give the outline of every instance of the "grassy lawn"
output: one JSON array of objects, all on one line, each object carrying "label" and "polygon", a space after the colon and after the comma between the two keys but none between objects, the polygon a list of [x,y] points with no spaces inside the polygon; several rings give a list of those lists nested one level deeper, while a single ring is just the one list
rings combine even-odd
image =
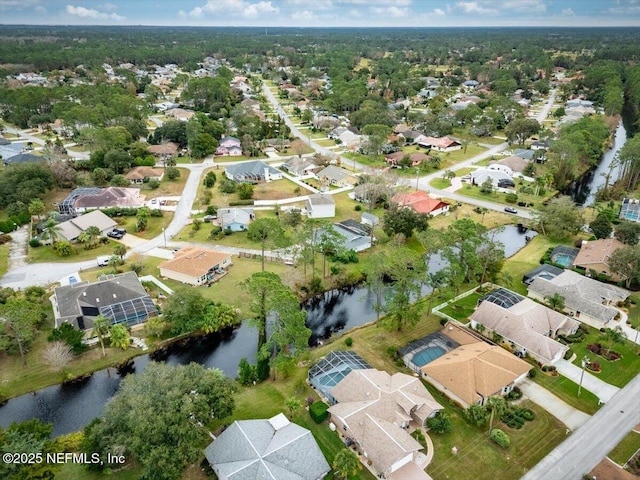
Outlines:
[{"label": "grassy lawn", "polygon": [[632,431],[608,454],[608,457],[620,465],[625,465],[640,448],[640,434]]},{"label": "grassy lawn", "polygon": [[441,157],[443,161],[443,164],[447,163],[454,164],[464,160],[468,159],[484,152],[488,149],[479,145],[470,144],[467,148],[466,152],[462,149],[455,151],[444,153],[437,152]]},{"label": "grassy lawn", "polygon": [[178,168],[181,174],[180,177],[175,180],[164,179],[160,182],[160,186],[156,189],[152,189],[146,184],[141,184],[141,194],[146,196],[147,199],[163,196],[180,196],[184,189],[185,184],[190,173],[188,169],[184,168]]},{"label": "grassy lawn", "polygon": [[8,269],[8,262],[9,250],[10,248],[8,242],[7,244],[1,245],[0,246],[0,277],[4,276],[6,273]]},{"label": "grassy lawn", "polygon": [[583,357],[588,356],[592,362],[596,361],[600,363],[602,371],[598,373],[589,372],[602,380],[612,385],[619,387],[624,387],[640,370],[640,357],[638,354],[638,346],[627,340],[622,343],[615,343],[611,345],[611,350],[615,351],[621,354],[621,358],[616,361],[610,361],[602,357],[596,355],[588,350],[587,345],[593,343],[601,343],[606,349],[610,344],[605,335],[592,327],[589,333],[583,342],[571,344],[571,348],[576,354],[576,358],[573,363],[579,367]]},{"label": "grassy lawn", "polygon": [[441,178],[436,178],[430,182],[430,185],[436,189],[441,190],[443,190],[451,186],[451,182],[449,179]]},{"label": "grassy lawn", "polygon": [[106,478],[113,477],[119,480],[136,480],[140,478],[143,472],[142,467],[131,465],[113,472],[108,475],[103,473],[88,471],[83,464],[69,462],[62,464],[60,470],[55,469],[55,478],[58,480],[75,480],[79,479],[88,480],[103,480]]},{"label": "grassy lawn", "polygon": [[442,309],[441,312],[448,315],[465,324],[469,322],[468,317],[475,311],[478,300],[484,295],[475,292]]},{"label": "grassy lawn", "polygon": [[[479,186],[474,186],[467,184],[455,192],[472,198],[488,201],[491,201],[501,203],[506,203],[505,196],[507,194],[500,192],[482,193]],[[553,197],[558,192],[550,190],[546,192],[544,196],[536,196],[532,194],[523,194],[519,189],[521,180],[517,180],[517,185],[516,185],[518,200],[538,206],[548,199]]]},{"label": "grassy lawn", "polygon": [[628,319],[631,326],[636,329],[640,329],[640,294],[635,293],[630,296],[630,306],[628,309]]},{"label": "grassy lawn", "polygon": [[125,217],[114,217],[114,220],[118,222],[120,228],[124,228],[131,234],[146,239],[150,239],[154,238],[162,233],[162,228],[169,225],[173,217],[174,213],[170,211],[163,211],[163,217],[148,217],[147,229],[141,232],[136,232],[135,228],[137,220],[135,216]]},{"label": "grassy lawn", "polygon": [[73,254],[67,257],[61,257],[54,252],[51,246],[45,245],[34,248],[29,246],[27,260],[29,263],[62,262],[77,262],[89,260],[104,255],[113,255],[113,249],[119,243],[109,239],[106,244],[102,244],[96,248],[87,250],[80,244],[72,244]]},{"label": "grassy lawn", "polygon": [[[524,274],[540,266],[539,260],[550,247],[554,245],[547,237],[541,235],[537,235],[523,248],[510,258],[505,261],[502,272],[507,273],[511,279],[507,287],[516,292],[525,295],[527,294],[527,286],[521,281]],[[496,283],[505,283],[503,277]]]},{"label": "grassy lawn", "polygon": [[578,384],[567,378],[560,375],[555,377],[548,375],[537,369],[537,374],[533,380],[534,382],[543,387],[570,405],[579,410],[591,415],[595,413],[600,408],[598,397],[594,394],[583,388],[578,397]]},{"label": "grassy lawn", "polygon": [[[509,480],[520,477],[565,439],[565,427],[558,420],[536,405],[528,401],[523,402],[521,406],[532,409],[536,416],[534,421],[528,423],[520,430],[511,429],[500,422],[495,422],[495,427],[503,429],[511,439],[511,446],[505,450],[494,444],[488,437],[487,428],[473,427],[464,420],[461,409],[449,405],[439,392],[432,391],[436,399],[445,405],[445,409],[452,421],[452,432],[443,435],[431,434],[435,451],[434,461],[425,470],[434,480],[453,479],[464,479]],[[455,456],[451,451],[454,446],[459,450]]]}]

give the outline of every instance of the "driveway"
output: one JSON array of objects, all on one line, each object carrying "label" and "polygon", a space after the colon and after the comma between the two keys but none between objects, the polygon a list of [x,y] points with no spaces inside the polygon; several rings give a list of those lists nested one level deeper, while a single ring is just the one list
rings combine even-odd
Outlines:
[{"label": "driveway", "polygon": [[518,385],[525,396],[548,412],[566,425],[571,430],[575,430],[580,427],[588,421],[591,416],[571,406],[539,385],[527,378]]},{"label": "driveway", "polygon": [[[587,371],[585,371],[582,380],[582,387],[594,394],[604,403],[610,400],[620,389],[601,380]],[[581,368],[563,359],[555,363],[556,368],[559,373],[575,382],[576,384],[580,384],[580,380],[583,372]]]},{"label": "driveway", "polygon": [[638,375],[613,397],[581,427],[523,476],[521,480],[581,480],[584,474],[592,470],[640,421],[640,407],[638,401],[640,397],[640,375]]},{"label": "driveway", "polygon": [[11,271],[26,265],[29,230],[28,225],[25,225],[10,233],[12,240],[9,244],[8,270]]}]

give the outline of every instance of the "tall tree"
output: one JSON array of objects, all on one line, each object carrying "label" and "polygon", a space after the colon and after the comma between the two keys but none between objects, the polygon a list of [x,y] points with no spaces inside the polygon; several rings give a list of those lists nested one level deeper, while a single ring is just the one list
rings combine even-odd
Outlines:
[{"label": "tall tree", "polygon": [[110,325],[110,320],[100,314],[95,318],[92,329],[91,335],[97,337],[100,344],[103,358],[106,354],[104,344],[104,336],[108,334]]},{"label": "tall tree", "polygon": [[209,302],[198,290],[193,288],[184,287],[177,290],[174,295],[168,297],[164,310],[164,317],[171,326],[174,333],[179,334],[189,333],[198,329],[201,319],[205,317],[207,306]]},{"label": "tall tree", "polygon": [[274,307],[274,303],[279,293],[285,289],[279,276],[274,273],[266,271],[257,272],[242,282],[242,285],[250,295],[251,299],[249,307],[254,316],[251,321],[259,329],[259,335],[258,348],[260,349],[266,342],[266,333],[267,317],[269,313]]},{"label": "tall tree", "polygon": [[15,297],[10,297],[4,304],[0,304],[0,329],[3,333],[0,337],[0,350],[9,351],[13,348],[17,348],[22,359],[23,365],[27,365],[26,354],[33,339],[38,325],[42,320],[42,310],[40,306],[29,302],[23,298]]},{"label": "tall tree", "polygon": [[507,125],[504,130],[508,140],[512,143],[516,142],[521,145],[531,136],[539,132],[540,128],[540,124],[535,119],[529,118],[516,118]]},{"label": "tall tree", "polygon": [[250,240],[260,242],[261,247],[262,271],[265,271],[265,251],[267,244],[275,246],[284,246],[285,240],[284,231],[276,218],[262,218],[255,221],[249,225],[247,236]]},{"label": "tall tree", "polygon": [[406,248],[397,248],[388,265],[388,274],[392,281],[391,285],[385,290],[383,310],[386,315],[381,321],[381,326],[388,329],[395,329],[400,332],[403,327],[415,325],[419,321],[423,304],[418,302],[421,290],[421,283],[426,267],[423,259],[414,252]]},{"label": "tall tree", "polygon": [[346,480],[351,477],[355,477],[362,468],[362,465],[356,453],[348,448],[342,448],[336,455],[332,463],[332,466],[334,473],[339,479]]},{"label": "tall tree", "polygon": [[625,282],[627,288],[631,287],[632,284],[640,282],[640,245],[628,245],[617,249],[612,253],[609,259],[609,265],[611,272],[620,276]]},{"label": "tall tree", "polygon": [[545,235],[557,239],[563,239],[576,234],[581,230],[584,224],[583,211],[578,208],[570,197],[566,196],[562,196],[550,200],[547,206],[541,208],[537,215],[537,221],[539,230]]},{"label": "tall tree", "polygon": [[493,423],[496,416],[499,418],[506,413],[508,409],[508,405],[507,401],[503,398],[498,396],[493,396],[486,399],[485,405],[491,413],[489,423],[489,433],[493,428]]},{"label": "tall tree", "polygon": [[[181,478],[186,465],[198,462],[202,456],[202,446],[210,439],[207,424],[214,418],[218,419],[228,417],[234,409],[234,395],[236,390],[233,382],[218,369],[209,369],[194,363],[184,366],[171,366],[160,363],[151,362],[141,374],[128,376],[123,379],[119,390],[106,407],[103,416],[85,428],[84,451],[100,453],[102,458],[107,458],[107,452],[124,449],[142,466],[145,478],[160,480],[176,480]],[[105,465],[96,465],[97,470],[112,467],[105,461]]]}]

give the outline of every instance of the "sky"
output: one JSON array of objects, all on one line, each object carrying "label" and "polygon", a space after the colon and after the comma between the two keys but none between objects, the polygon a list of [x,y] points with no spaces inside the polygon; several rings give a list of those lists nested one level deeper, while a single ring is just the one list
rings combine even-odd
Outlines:
[{"label": "sky", "polygon": [[469,26],[573,26],[577,27],[618,26],[640,26],[640,0],[326,0],[55,0],[0,0],[0,24],[105,25],[259,26],[318,27],[442,27]]}]

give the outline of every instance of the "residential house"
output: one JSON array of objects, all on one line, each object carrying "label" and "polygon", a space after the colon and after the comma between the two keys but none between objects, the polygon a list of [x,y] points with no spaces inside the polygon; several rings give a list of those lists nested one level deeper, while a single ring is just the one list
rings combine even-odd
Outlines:
[{"label": "residential house", "polygon": [[542,140],[534,140],[530,146],[531,150],[546,150],[552,146],[553,142],[553,141],[549,139],[546,139]]},{"label": "residential house", "polygon": [[536,152],[534,150],[528,149],[516,149],[514,153],[514,155],[528,161],[532,161]]},{"label": "residential house", "polygon": [[226,268],[232,265],[231,254],[210,249],[198,247],[189,246],[178,251],[173,259],[165,261],[159,264],[160,274],[161,276],[195,286],[207,284],[214,282],[226,274]]},{"label": "residential house", "polygon": [[482,186],[488,179],[491,183],[493,188],[504,189],[511,189],[515,188],[515,183],[511,175],[508,174],[503,171],[496,169],[483,168],[482,167],[471,172],[471,182],[473,185]]},{"label": "residential house", "polygon": [[308,380],[311,386],[324,398],[332,405],[338,402],[331,394],[330,391],[353,370],[362,369],[371,369],[371,366],[353,351],[334,350],[321,359],[309,369],[308,376]]},{"label": "residential house", "polygon": [[218,220],[221,228],[224,230],[228,229],[235,232],[240,231],[246,231],[250,223],[255,217],[252,209],[248,208],[219,208],[217,212]]},{"label": "residential house", "polygon": [[284,151],[290,147],[290,143],[289,139],[285,138],[273,138],[269,139],[266,139],[262,141],[265,146],[263,149],[265,153],[268,152]]},{"label": "residential house", "polygon": [[369,228],[373,228],[379,224],[380,222],[379,217],[373,214],[368,213],[364,212],[361,217],[361,223]]},{"label": "residential house", "polygon": [[390,187],[376,183],[370,182],[366,182],[355,186],[348,196],[356,201],[367,204],[372,201],[376,204],[387,199],[392,195],[392,191]]},{"label": "residential house", "polygon": [[503,340],[508,342],[516,355],[522,357],[528,354],[542,364],[552,364],[563,358],[569,347],[555,340],[559,334],[568,335],[576,332],[581,323],[530,299],[526,298],[516,304],[506,308],[490,301],[482,301],[471,316],[471,326],[476,330],[480,324],[484,327],[483,334],[489,337],[494,333],[499,334]]},{"label": "residential house", "polygon": [[640,200],[636,199],[624,198],[622,202],[620,211],[619,216],[620,219],[638,223],[640,220]]},{"label": "residential house", "polygon": [[243,152],[240,140],[234,137],[226,136],[221,139],[214,155],[231,156],[241,156]]},{"label": "residential house", "polygon": [[254,480],[258,479],[287,480],[320,480],[329,472],[330,468],[312,434],[309,430],[289,421],[286,416],[281,413],[269,419],[256,419],[235,421],[207,446],[204,453],[219,480]]},{"label": "residential house", "polygon": [[479,86],[479,82],[475,80],[465,80],[467,81],[463,82],[463,86],[473,89],[478,87]]},{"label": "residential house", "polygon": [[107,318],[111,324],[123,324],[131,326],[145,322],[149,318],[158,315],[158,311],[151,298],[141,284],[135,272],[128,272],[116,275],[109,275],[101,277],[95,282],[81,282],[54,288],[54,294],[51,298],[55,319],[56,329],[64,323],[68,323],[81,330],[90,331],[96,318],[101,315]]},{"label": "residential house", "polygon": [[501,347],[489,344],[482,341],[462,344],[458,347],[421,367],[422,377],[447,396],[465,408],[473,404],[483,405],[489,397],[506,395],[512,390],[514,386],[526,377],[532,365],[518,358]]},{"label": "residential house", "polygon": [[363,251],[371,247],[372,238],[371,237],[371,230],[363,224],[351,219],[349,219],[333,224],[331,226],[337,233],[343,237],[342,246],[345,250],[353,250],[357,252]]},{"label": "residential house", "polygon": [[557,294],[564,298],[564,310],[568,315],[597,328],[602,328],[610,321],[616,318],[621,313],[614,306],[628,298],[629,294],[627,290],[583,276],[571,270],[565,270],[561,274],[549,279],[538,276],[529,286],[528,296],[541,302]]},{"label": "residential house", "polygon": [[334,186],[341,187],[354,186],[358,181],[358,179],[348,171],[340,167],[333,165],[329,165],[318,172],[316,176],[321,183]]},{"label": "residential house", "polygon": [[63,201],[58,204],[59,213],[76,215],[90,210],[116,207],[125,208],[139,208],[144,206],[145,195],[140,195],[140,190],[136,188],[110,187],[103,188],[93,187],[81,187],[73,190]]},{"label": "residential house", "polygon": [[163,159],[169,158],[173,157],[177,155],[179,150],[179,145],[174,142],[165,142],[158,145],[150,145],[147,150],[154,156]]},{"label": "residential house", "polygon": [[133,184],[142,184],[147,182],[151,180],[161,181],[164,176],[164,169],[145,166],[139,166],[131,169],[124,177]]},{"label": "residential house", "polygon": [[511,176],[512,176],[516,173],[522,174],[529,163],[530,162],[516,155],[513,155],[497,161],[493,160],[489,162],[489,167],[505,167],[509,170],[501,170]]},{"label": "residential house", "polygon": [[328,194],[316,194],[308,196],[306,207],[308,218],[330,218],[335,217],[335,209],[336,207],[335,202],[332,196]]},{"label": "residential house", "polygon": [[5,166],[17,164],[37,162],[41,162],[45,160],[42,156],[36,155],[29,152],[22,152],[15,155],[8,157],[3,157],[2,160]]},{"label": "residential house", "polygon": [[113,219],[109,217],[99,210],[95,210],[80,216],[76,217],[64,222],[60,223],[55,227],[58,233],[58,235],[68,241],[76,241],[79,236],[91,226],[95,226],[100,230],[100,234],[104,235],[118,225]]},{"label": "residential house", "polygon": [[420,165],[423,162],[429,159],[428,155],[422,152],[417,152],[409,154],[405,152],[400,151],[389,154],[385,156],[385,160],[388,164],[393,165],[397,165],[406,157],[409,159],[411,167],[415,167]]},{"label": "residential house", "polygon": [[535,278],[539,277],[549,279],[551,279],[560,274],[564,271],[564,269],[545,263],[538,267],[528,272],[523,275],[522,282],[529,286]]},{"label": "residential house", "polygon": [[618,282],[622,278],[611,271],[609,263],[612,255],[616,250],[625,246],[625,244],[615,238],[608,238],[591,241],[583,241],[580,249],[573,263],[574,267],[584,268],[586,272],[587,276],[592,276],[593,271],[597,274],[603,274]]},{"label": "residential house", "polygon": [[339,140],[341,145],[351,150],[355,150],[362,145],[364,137],[351,131],[351,130],[347,129],[338,136],[337,140]]},{"label": "residential house", "polygon": [[417,212],[434,216],[445,213],[449,211],[449,204],[438,199],[432,197],[424,191],[417,191],[409,193],[398,193],[392,197],[392,201],[402,207],[410,208]]},{"label": "residential house", "polygon": [[357,369],[352,371],[331,390],[331,394],[338,403],[330,407],[331,421],[342,435],[354,442],[358,449],[382,478],[391,479],[410,478],[416,480],[429,479],[417,462],[422,445],[415,440],[408,432],[409,428],[426,428],[426,421],[443,408],[424,387],[418,378],[402,373],[391,374],[375,369]]},{"label": "residential house", "polygon": [[430,149],[441,152],[449,152],[462,149],[462,144],[456,140],[446,136],[444,137],[424,137],[418,141],[418,146]]},{"label": "residential house", "polygon": [[402,141],[404,145],[411,145],[416,144],[418,137],[424,137],[424,134],[422,132],[414,130],[406,130],[398,134],[398,138]]},{"label": "residential house", "polygon": [[248,182],[269,181],[282,179],[282,172],[267,164],[261,161],[250,161],[227,166],[225,168],[225,174],[228,179],[238,182]]},{"label": "residential house", "polygon": [[173,108],[166,111],[165,114],[169,117],[173,118],[180,121],[186,122],[190,120],[196,113],[192,110],[188,110],[180,108]]},{"label": "residential house", "polygon": [[320,166],[316,163],[315,163],[313,158],[305,157],[292,157],[280,166],[291,174],[299,177],[303,177],[311,175],[316,171],[320,169]]}]

